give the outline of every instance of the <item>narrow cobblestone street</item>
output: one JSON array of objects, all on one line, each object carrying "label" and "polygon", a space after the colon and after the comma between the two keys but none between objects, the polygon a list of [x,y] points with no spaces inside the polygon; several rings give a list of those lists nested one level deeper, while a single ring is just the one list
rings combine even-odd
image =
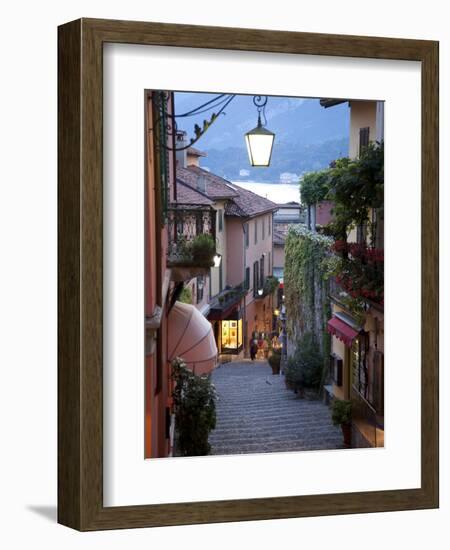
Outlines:
[{"label": "narrow cobblestone street", "polygon": [[332,425],[329,408],[321,401],[301,399],[293,392],[286,389],[283,376],[273,376],[270,367],[266,361],[248,361],[226,363],[217,368],[212,375],[212,380],[216,387],[218,393],[216,429],[211,432],[209,440],[212,447],[211,453],[216,455],[292,451],[330,449],[343,448],[342,431]]}]

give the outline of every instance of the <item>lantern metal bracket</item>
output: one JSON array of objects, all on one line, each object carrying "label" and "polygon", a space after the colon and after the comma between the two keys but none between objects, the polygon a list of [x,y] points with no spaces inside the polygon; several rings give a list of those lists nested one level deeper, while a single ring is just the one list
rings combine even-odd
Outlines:
[{"label": "lantern metal bracket", "polygon": [[[266,126],[267,122],[267,121],[265,113],[265,108],[268,100],[268,96],[264,96],[258,95],[253,97],[253,102],[257,109],[258,115],[258,127]],[[262,124],[261,119],[261,114],[262,116],[264,121]]]},{"label": "lantern metal bracket", "polygon": [[[162,91],[158,91],[153,93],[152,98],[157,108],[158,116],[154,123],[154,127],[149,129],[149,133],[162,126],[163,124],[165,132],[155,131],[156,141],[156,146],[169,151],[182,151],[187,149],[197,142],[206,132],[213,123],[218,119],[221,114],[226,115],[225,110],[227,107],[236,96],[236,94],[221,94],[191,110],[180,114],[170,114],[167,105],[170,99],[170,92]],[[194,125],[194,137],[190,138],[189,143],[180,147],[171,147],[160,138],[160,134],[168,136],[174,136],[178,133],[177,123],[177,119],[195,116],[212,110],[219,108],[217,112],[214,111],[208,119],[203,120],[202,128],[197,124]]]}]

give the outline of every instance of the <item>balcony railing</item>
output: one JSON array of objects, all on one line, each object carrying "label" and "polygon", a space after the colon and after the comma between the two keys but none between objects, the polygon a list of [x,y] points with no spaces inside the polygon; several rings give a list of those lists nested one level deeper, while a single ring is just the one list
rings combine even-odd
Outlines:
[{"label": "balcony railing", "polygon": [[262,299],[269,295],[273,294],[277,288],[279,284],[279,282],[277,278],[273,276],[267,276],[257,289],[254,289],[254,298]]},{"label": "balcony railing", "polygon": [[219,314],[238,304],[247,293],[249,291],[245,288],[245,284],[244,282],[234,287],[224,289],[219,295],[215,297],[211,304],[211,313]]},{"label": "balcony railing", "polygon": [[339,302],[342,306],[344,303],[346,298],[350,297],[344,289],[338,282],[335,277],[331,277],[328,279],[329,285],[329,294],[330,298],[337,302]]},{"label": "balcony railing", "polygon": [[[343,307],[347,307],[349,302],[352,298],[356,297],[355,293],[352,293],[344,288],[343,284],[334,277],[331,277],[328,279],[329,283],[329,295],[332,300],[336,302]],[[357,297],[362,300],[368,305],[382,312],[384,308],[383,304],[381,304],[360,293],[358,293]]]},{"label": "balcony railing", "polygon": [[[168,209],[167,227],[168,231],[168,244],[167,263],[169,267],[199,267],[208,268],[214,266],[214,256],[216,252],[216,211],[211,207],[176,204],[172,204]],[[204,237],[209,235],[209,239]]]},{"label": "balcony railing", "polygon": [[355,427],[356,427],[368,446],[375,447],[384,447],[384,434],[383,417],[378,415],[375,409],[353,388],[352,391],[352,421]]}]

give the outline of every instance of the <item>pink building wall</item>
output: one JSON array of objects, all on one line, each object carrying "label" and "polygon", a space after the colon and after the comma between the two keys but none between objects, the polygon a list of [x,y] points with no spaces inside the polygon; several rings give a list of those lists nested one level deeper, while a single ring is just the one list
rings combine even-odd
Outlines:
[{"label": "pink building wall", "polygon": [[228,245],[228,253],[226,256],[226,270],[227,276],[226,285],[235,286],[243,282],[245,278],[244,259],[244,230],[242,220],[238,218],[228,217],[226,219],[226,236]]},{"label": "pink building wall", "polygon": [[285,263],[285,249],[284,245],[274,245],[273,248],[273,267],[284,267]]},{"label": "pink building wall", "polygon": [[[266,277],[272,274],[273,262],[273,226],[272,213],[267,213],[246,221],[240,218],[227,217],[226,224],[228,251],[226,259],[227,265],[227,276],[226,285],[235,286],[245,281],[245,268],[250,267],[250,286],[245,299],[245,314],[243,323],[245,354],[248,355],[250,341],[254,332],[267,332],[271,331],[272,313],[272,297],[258,298],[253,297],[253,266],[255,261],[259,262],[264,253],[264,273]],[[248,226],[249,236],[249,246],[245,247],[245,239],[244,226]],[[255,225],[257,225],[257,240],[255,244]],[[264,239],[263,236],[263,218],[264,220]]]}]

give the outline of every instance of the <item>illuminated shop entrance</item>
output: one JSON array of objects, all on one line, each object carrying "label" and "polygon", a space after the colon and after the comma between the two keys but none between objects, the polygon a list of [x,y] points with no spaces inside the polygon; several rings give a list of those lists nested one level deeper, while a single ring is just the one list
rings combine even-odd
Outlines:
[{"label": "illuminated shop entrance", "polygon": [[221,327],[221,341],[220,352],[226,354],[237,354],[242,350],[243,342],[242,319],[238,319],[236,320],[224,320],[220,321]]}]

